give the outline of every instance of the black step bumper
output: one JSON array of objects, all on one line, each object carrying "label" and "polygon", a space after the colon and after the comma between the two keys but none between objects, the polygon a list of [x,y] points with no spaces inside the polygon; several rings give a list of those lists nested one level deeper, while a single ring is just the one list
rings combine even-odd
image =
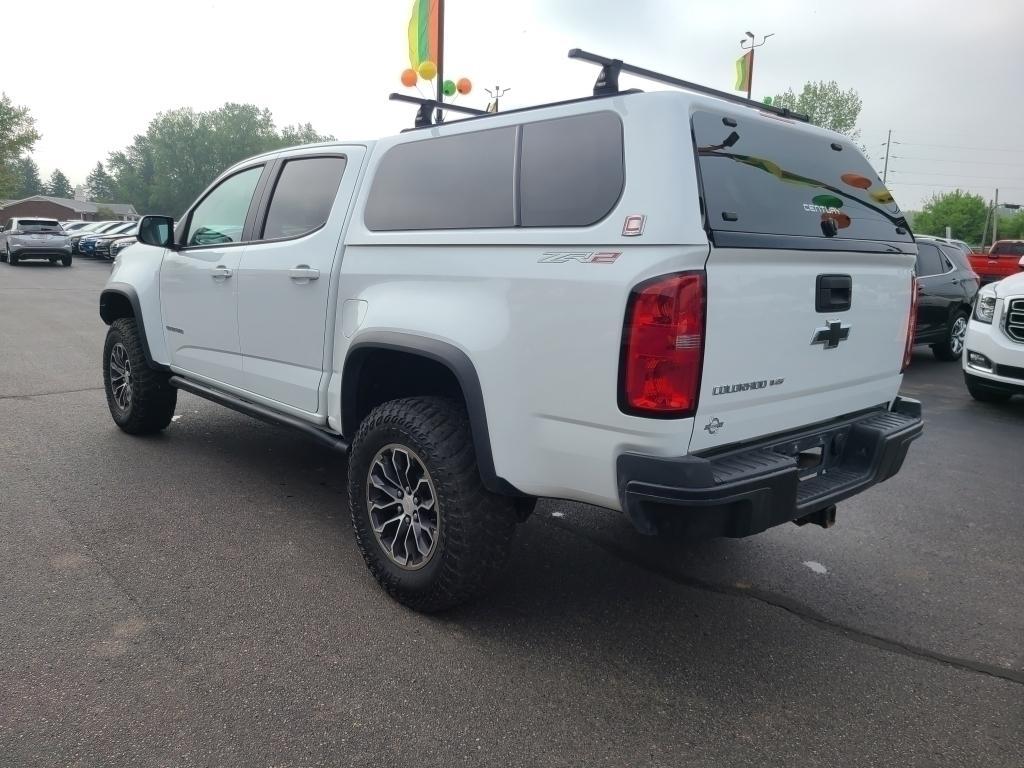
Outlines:
[{"label": "black step bumper", "polygon": [[[650,534],[671,532],[694,537],[745,537],[774,526],[811,515],[895,475],[901,467],[911,442],[921,435],[923,425],[920,402],[898,397],[891,410],[876,410],[811,427],[710,456],[663,458],[624,453],[617,460],[618,489],[623,509],[640,532]],[[805,466],[817,451],[822,458],[816,466]]]}]

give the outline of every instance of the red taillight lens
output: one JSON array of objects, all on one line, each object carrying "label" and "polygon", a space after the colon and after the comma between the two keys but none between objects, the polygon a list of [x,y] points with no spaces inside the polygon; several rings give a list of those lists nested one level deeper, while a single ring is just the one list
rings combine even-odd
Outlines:
[{"label": "red taillight lens", "polygon": [[690,272],[661,277],[635,287],[628,304],[624,332],[620,384],[620,407],[626,412],[638,412],[647,415],[680,417],[691,415],[697,408],[705,329],[705,276],[703,272]]},{"label": "red taillight lens", "polygon": [[911,360],[912,351],[916,329],[918,298],[918,291],[919,289],[916,277],[911,276],[911,299],[907,329],[907,336],[901,372],[902,373],[908,368]]}]

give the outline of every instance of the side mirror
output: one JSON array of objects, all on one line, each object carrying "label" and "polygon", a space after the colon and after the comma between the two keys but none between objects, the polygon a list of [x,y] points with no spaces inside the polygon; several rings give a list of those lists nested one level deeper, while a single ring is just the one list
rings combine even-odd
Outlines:
[{"label": "side mirror", "polygon": [[138,241],[145,244],[165,248],[175,248],[174,237],[174,221],[171,217],[152,215],[142,216],[139,222],[138,233]]}]

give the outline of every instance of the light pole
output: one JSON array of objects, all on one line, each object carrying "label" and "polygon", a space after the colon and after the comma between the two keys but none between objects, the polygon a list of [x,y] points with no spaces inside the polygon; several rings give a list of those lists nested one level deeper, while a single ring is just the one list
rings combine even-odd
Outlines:
[{"label": "light pole", "polygon": [[751,100],[753,74],[754,68],[754,49],[763,46],[768,38],[775,35],[772,33],[762,36],[760,43],[756,42],[756,37],[753,32],[747,31],[744,38],[740,40],[741,49],[749,52],[747,87],[747,99]]},{"label": "light pole", "polygon": [[990,206],[986,219],[981,245],[984,249],[984,244],[987,234],[988,221],[991,219],[993,228],[992,241],[993,245],[997,239],[998,217],[999,208],[1004,208],[1010,210],[1020,210],[1023,206],[1021,204],[1007,203],[999,203],[999,191],[997,187],[994,199]]},{"label": "light pole", "polygon": [[498,106],[500,97],[503,97],[505,93],[509,92],[512,88],[502,88],[496,84],[493,90],[486,88],[484,89],[494,101],[494,112],[498,112]]}]

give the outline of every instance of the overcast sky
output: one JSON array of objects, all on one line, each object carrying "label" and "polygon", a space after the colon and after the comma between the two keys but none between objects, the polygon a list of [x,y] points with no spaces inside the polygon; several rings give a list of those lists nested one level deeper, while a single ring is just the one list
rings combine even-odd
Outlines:
[{"label": "overcast sky", "polygon": [[[886,131],[894,130],[889,184],[904,209],[916,209],[930,194],[959,186],[990,197],[998,185],[1001,200],[1024,201],[1024,56],[1024,0],[863,0],[842,3],[799,0],[446,0],[446,77],[471,77],[475,90],[461,101],[482,108],[488,99],[483,87],[510,87],[503,109],[587,94],[598,70],[564,58],[569,47],[579,47],[726,90],[731,89],[743,32],[776,33],[757,54],[753,95],[758,99],[811,80],[836,80],[845,88],[855,88],[865,101],[859,125],[872,162],[881,171]],[[407,64],[406,29],[412,0],[301,0],[267,3],[257,0],[62,0],[45,5],[45,20],[33,11],[32,23],[4,25],[0,45],[0,86],[15,102],[30,107],[42,137],[34,153],[44,179],[57,166],[79,184],[96,161],[131,142],[157,112],[185,105],[203,111],[233,100],[269,107],[278,125],[309,121],[320,131],[355,140],[394,133],[412,123],[412,108],[386,101]]]}]

